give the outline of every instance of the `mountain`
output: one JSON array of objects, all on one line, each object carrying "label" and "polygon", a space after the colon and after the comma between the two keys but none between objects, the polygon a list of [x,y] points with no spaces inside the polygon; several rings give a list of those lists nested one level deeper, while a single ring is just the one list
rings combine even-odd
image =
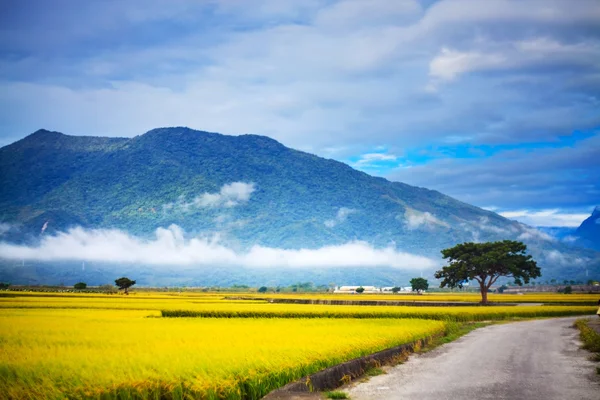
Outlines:
[{"label": "mountain", "polygon": [[[288,148],[269,137],[253,135],[230,136],[178,127],[155,129],[134,138],[104,138],[68,135],[42,130],[0,149],[0,220],[2,240],[34,246],[42,234],[47,237],[77,226],[87,229],[117,229],[142,238],[152,238],[157,228],[177,225],[189,236],[218,235],[221,242],[242,252],[255,245],[289,249],[315,249],[360,240],[376,247],[391,246],[405,252],[439,259],[440,250],[460,242],[516,239],[525,241],[544,269],[544,278],[584,278],[590,272],[600,276],[600,253],[568,246],[535,229],[431,190],[368,175],[339,162]],[[380,268],[376,270],[348,269],[338,271],[315,268],[285,273],[263,270],[237,273],[210,271],[212,278],[193,278],[189,283],[232,282],[243,283],[243,276],[265,282],[280,274],[280,282],[296,279],[310,280],[320,283],[367,279],[375,283],[393,283],[398,270]],[[0,281],[16,277],[30,282],[42,281],[64,265],[68,272],[80,264],[17,263],[5,261],[0,268]],[[163,277],[165,282],[188,282],[183,274]],[[162,283],[154,272],[145,282]],[[52,279],[74,279],[72,274],[63,271],[64,276]],[[96,271],[106,270],[107,265],[98,265]]]},{"label": "mountain", "polygon": [[582,245],[600,251],[600,206],[597,206],[592,213],[577,229],[575,233]]}]

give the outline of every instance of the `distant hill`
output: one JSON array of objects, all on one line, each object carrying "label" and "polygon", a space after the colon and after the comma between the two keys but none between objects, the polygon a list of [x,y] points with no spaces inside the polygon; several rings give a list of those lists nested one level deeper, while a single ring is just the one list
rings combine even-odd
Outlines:
[{"label": "distant hill", "polygon": [[575,234],[579,239],[581,244],[594,249],[600,251],[600,206],[597,206],[592,213],[576,230]]},{"label": "distant hill", "polygon": [[[155,129],[134,138],[77,137],[41,130],[0,150],[0,221],[5,227],[0,233],[4,242],[37,243],[41,232],[49,236],[74,226],[119,229],[137,236],[150,237],[157,228],[177,224],[190,235],[218,233],[222,241],[233,248],[246,249],[254,245],[296,249],[336,245],[355,240],[365,241],[375,246],[392,246],[407,252],[439,259],[440,250],[460,242],[497,240],[511,238],[525,241],[544,269],[544,278],[579,278],[590,272],[600,275],[599,253],[566,245],[541,232],[486,210],[464,203],[438,192],[368,175],[339,162],[288,148],[268,137],[253,135],[229,136],[178,127]],[[41,281],[58,268],[33,264],[26,274],[11,262],[0,269],[0,280],[26,275]],[[297,272],[281,275],[281,281],[319,277],[315,283],[328,283],[336,273],[342,280],[348,273],[319,270],[313,273]],[[394,271],[380,269],[366,272],[356,271],[356,280],[368,278],[375,283],[393,283]],[[226,273],[213,281],[243,283],[243,278]],[[261,271],[257,280],[268,281],[279,273]]]}]

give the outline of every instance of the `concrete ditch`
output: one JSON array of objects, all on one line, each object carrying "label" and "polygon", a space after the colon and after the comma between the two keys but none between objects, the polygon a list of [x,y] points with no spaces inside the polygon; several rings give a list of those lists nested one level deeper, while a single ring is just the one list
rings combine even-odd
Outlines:
[{"label": "concrete ditch", "polygon": [[434,339],[443,336],[443,334],[439,334],[415,341],[411,343],[398,346],[352,360],[330,367],[311,375],[299,379],[271,392],[262,399],[267,400],[290,400],[304,398],[320,398],[317,392],[328,391],[333,390],[362,376],[369,370],[396,361],[403,361],[408,355],[413,353],[429,343]]}]

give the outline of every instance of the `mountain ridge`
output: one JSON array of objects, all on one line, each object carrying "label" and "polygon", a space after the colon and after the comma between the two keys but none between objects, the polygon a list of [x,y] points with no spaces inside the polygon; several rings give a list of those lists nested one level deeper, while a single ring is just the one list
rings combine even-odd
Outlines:
[{"label": "mountain ridge", "polygon": [[[231,136],[179,127],[154,129],[132,138],[111,138],[65,135],[58,132],[39,130],[23,139],[0,149],[0,184],[4,189],[0,199],[0,221],[18,227],[4,235],[3,239],[24,243],[38,242],[40,230],[45,226],[45,234],[56,234],[76,225],[89,229],[117,229],[142,237],[151,237],[157,228],[176,225],[192,235],[218,232],[224,242],[243,249],[255,245],[285,248],[318,248],[360,240],[379,247],[393,245],[403,251],[439,259],[439,250],[461,242],[496,240],[509,238],[527,241],[534,254],[557,276],[566,268],[570,276],[583,276],[585,268],[582,262],[570,267],[568,260],[592,259],[592,270],[596,268],[598,253],[574,248],[550,239],[532,228],[432,190],[368,175],[340,162],[289,148],[271,138],[258,135]],[[228,186],[237,182],[244,193],[231,194]],[[221,196],[240,195],[220,203],[214,203]]]},{"label": "mountain ridge", "polygon": [[600,251],[600,206],[596,206],[593,211],[591,215],[585,220],[582,223],[577,229],[575,233],[581,243],[581,244],[594,249]]}]

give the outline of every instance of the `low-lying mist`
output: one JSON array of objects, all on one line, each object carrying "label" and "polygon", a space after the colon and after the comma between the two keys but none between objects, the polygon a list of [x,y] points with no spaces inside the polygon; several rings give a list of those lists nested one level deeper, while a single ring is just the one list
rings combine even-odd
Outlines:
[{"label": "low-lying mist", "polygon": [[235,250],[223,243],[217,235],[201,237],[189,237],[178,225],[172,225],[167,228],[156,229],[154,238],[149,239],[141,238],[119,230],[111,229],[88,229],[77,227],[52,235],[43,235],[38,245],[23,245],[0,242],[0,258],[12,260],[51,261],[81,261],[115,263],[136,263],[157,266],[183,267],[206,266],[237,266],[255,268],[302,268],[385,267],[414,270],[436,267],[439,263],[429,258],[400,251],[391,245],[383,248],[376,248],[364,241],[354,241],[339,245],[326,246],[316,249],[289,249],[268,247],[256,245],[244,250]]}]

